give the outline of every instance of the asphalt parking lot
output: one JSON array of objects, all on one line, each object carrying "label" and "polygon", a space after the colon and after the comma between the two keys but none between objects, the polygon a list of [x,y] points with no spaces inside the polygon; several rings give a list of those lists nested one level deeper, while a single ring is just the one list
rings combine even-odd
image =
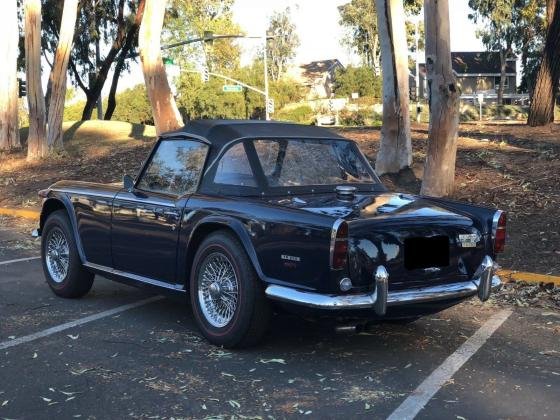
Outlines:
[{"label": "asphalt parking lot", "polygon": [[30,256],[30,249],[21,249],[0,258],[0,418],[36,419],[41,418],[290,418],[402,418],[417,412],[417,418],[475,419],[492,418],[558,418],[560,411],[560,312],[528,308],[511,308],[472,301],[407,325],[379,324],[358,335],[337,335],[329,326],[286,315],[275,315],[270,333],[259,347],[238,351],[224,350],[208,344],[198,333],[186,303],[166,298],[154,297],[149,292],[125,286],[97,277],[91,293],[81,300],[66,300],[53,296],[44,281],[39,259],[5,264],[1,262]]}]

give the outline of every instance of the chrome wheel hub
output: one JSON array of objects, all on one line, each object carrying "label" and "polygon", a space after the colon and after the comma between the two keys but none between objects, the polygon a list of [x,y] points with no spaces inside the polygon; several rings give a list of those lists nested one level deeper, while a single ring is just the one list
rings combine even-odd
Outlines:
[{"label": "chrome wheel hub", "polygon": [[52,280],[57,283],[63,282],[67,275],[69,264],[69,245],[63,232],[58,228],[54,228],[51,232],[47,240],[45,256],[45,260],[48,271]]},{"label": "chrome wheel hub", "polygon": [[206,320],[213,326],[219,328],[226,326],[234,316],[237,307],[238,299],[238,283],[234,268],[228,258],[222,253],[216,252],[207,256],[204,260],[199,271],[198,278],[198,298],[201,310]]}]

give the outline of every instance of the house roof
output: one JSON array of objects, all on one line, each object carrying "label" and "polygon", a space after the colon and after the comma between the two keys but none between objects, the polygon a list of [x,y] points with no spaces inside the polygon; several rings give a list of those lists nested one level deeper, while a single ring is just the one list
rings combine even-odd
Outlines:
[{"label": "house roof", "polygon": [[[490,74],[488,73],[498,74],[501,72],[500,65],[500,53],[497,51],[484,51],[480,52],[452,52],[451,54],[453,70],[458,74]],[[515,59],[508,59],[506,62],[506,73],[516,73],[516,64]],[[419,64],[421,74],[425,74],[425,63]]]},{"label": "house roof", "polygon": [[344,68],[338,59],[334,58],[332,59],[320,60],[307,63],[292,67],[289,71],[289,75],[304,83],[313,83],[317,79],[321,79],[325,73],[332,71],[333,68],[339,67]]}]

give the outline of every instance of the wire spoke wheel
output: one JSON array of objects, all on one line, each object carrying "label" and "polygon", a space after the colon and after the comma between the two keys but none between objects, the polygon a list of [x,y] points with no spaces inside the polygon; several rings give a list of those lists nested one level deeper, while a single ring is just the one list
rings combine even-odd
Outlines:
[{"label": "wire spoke wheel", "polygon": [[232,320],[237,308],[239,288],[238,281],[233,265],[223,253],[215,252],[207,256],[201,265],[198,276],[198,300],[203,314],[208,323],[217,328],[221,328],[225,326]]},{"label": "wire spoke wheel", "polygon": [[69,244],[62,230],[58,228],[54,228],[50,233],[47,242],[45,260],[48,271],[52,279],[56,283],[62,283],[67,276],[69,265]]}]

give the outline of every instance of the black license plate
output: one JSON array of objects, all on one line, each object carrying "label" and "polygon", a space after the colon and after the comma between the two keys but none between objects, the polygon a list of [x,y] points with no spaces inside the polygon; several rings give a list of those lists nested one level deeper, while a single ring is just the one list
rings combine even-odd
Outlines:
[{"label": "black license plate", "polygon": [[404,258],[405,268],[409,270],[416,269],[420,269],[432,267],[443,267],[449,265],[449,236],[439,235],[430,237],[414,237],[405,239],[404,244]]}]

